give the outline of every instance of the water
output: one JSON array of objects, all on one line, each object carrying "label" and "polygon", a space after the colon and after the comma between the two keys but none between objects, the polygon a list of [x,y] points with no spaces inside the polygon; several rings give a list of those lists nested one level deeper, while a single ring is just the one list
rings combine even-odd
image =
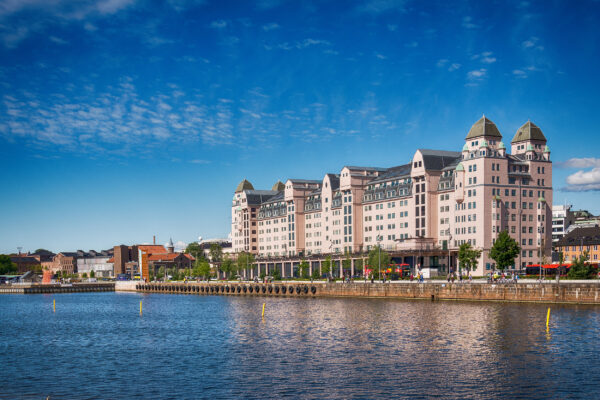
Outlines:
[{"label": "water", "polygon": [[[545,332],[546,305],[357,299],[311,299],[113,293],[77,293],[56,295],[0,295],[0,357],[3,379],[0,385],[0,399],[40,399],[50,395],[52,399],[128,399],[315,398],[363,399],[372,398],[527,399],[600,398],[598,347],[600,308],[579,306],[552,306],[550,333]],[[266,304],[265,320],[261,320],[262,302]],[[143,317],[139,315],[139,300],[143,300]],[[56,299],[56,313],[52,312],[52,299]]]}]

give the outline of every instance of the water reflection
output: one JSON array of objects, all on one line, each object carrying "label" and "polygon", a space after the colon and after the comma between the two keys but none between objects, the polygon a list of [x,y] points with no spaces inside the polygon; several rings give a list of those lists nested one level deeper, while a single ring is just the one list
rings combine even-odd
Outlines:
[{"label": "water reflection", "polygon": [[[57,295],[57,313],[51,313],[51,296],[0,296],[0,347],[6,376],[21,377],[24,381],[10,380],[0,388],[0,398],[37,398],[50,394],[55,398],[278,398],[286,396],[305,398],[463,398],[472,399],[521,398],[588,398],[599,392],[600,386],[592,379],[581,380],[578,373],[583,370],[588,377],[600,372],[595,350],[600,324],[599,308],[577,306],[553,307],[550,331],[546,332],[545,321],[547,307],[542,305],[361,299],[311,299],[103,293]],[[139,317],[139,299],[144,300],[144,315]],[[266,303],[264,320],[261,316],[262,303]]]}]

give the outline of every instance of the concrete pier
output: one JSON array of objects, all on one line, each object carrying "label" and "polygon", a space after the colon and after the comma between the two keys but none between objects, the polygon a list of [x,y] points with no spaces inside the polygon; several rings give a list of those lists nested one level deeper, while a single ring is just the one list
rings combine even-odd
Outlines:
[{"label": "concrete pier", "polygon": [[222,282],[206,283],[136,283],[134,291],[153,293],[211,295],[246,296],[341,297],[390,298],[418,299],[434,301],[441,300],[496,301],[583,304],[600,304],[600,286],[597,282],[589,283],[572,282],[550,283],[505,283],[501,284],[475,283],[441,283],[436,282],[418,283],[411,282],[377,283],[349,283],[296,282],[258,283],[226,283]]},{"label": "concrete pier", "polygon": [[115,284],[112,282],[102,282],[100,283],[76,283],[67,285],[55,284],[27,284],[5,285],[0,285],[0,294],[36,294],[59,293],[95,292],[110,292],[115,291]]}]

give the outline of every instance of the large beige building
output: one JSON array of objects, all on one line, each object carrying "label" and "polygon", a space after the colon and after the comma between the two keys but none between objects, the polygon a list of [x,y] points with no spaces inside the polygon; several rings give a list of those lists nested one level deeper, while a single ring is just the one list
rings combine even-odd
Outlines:
[{"label": "large beige building", "polygon": [[[456,267],[456,252],[461,244],[466,242],[483,251],[476,274],[482,274],[494,268],[494,262],[487,253],[500,232],[506,230],[521,246],[522,250],[515,262],[515,269],[539,262],[542,254],[550,258],[552,213],[552,165],[546,138],[535,124],[527,121],[512,138],[509,154],[495,123],[483,117],[470,128],[461,152],[418,149],[410,163],[389,168],[346,166],[337,174],[326,173],[322,180],[289,179],[284,183],[278,182],[269,190],[255,190],[250,182],[244,180],[238,186],[233,197],[231,234],[234,252],[249,251],[261,259],[294,259],[330,254],[362,254],[378,244],[391,253],[395,260],[421,267],[438,267],[445,270]],[[402,254],[412,254],[410,261]]]}]

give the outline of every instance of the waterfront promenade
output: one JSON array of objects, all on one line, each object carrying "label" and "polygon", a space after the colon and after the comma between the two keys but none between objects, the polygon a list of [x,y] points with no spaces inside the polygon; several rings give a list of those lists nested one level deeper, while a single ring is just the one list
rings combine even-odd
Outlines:
[{"label": "waterfront promenade", "polygon": [[360,281],[346,283],[336,282],[330,283],[319,281],[285,281],[270,283],[242,282],[190,282],[186,283],[176,282],[163,283],[117,282],[115,290],[154,293],[235,296],[305,297],[350,297],[415,299],[436,301],[444,300],[491,301],[553,303],[582,304],[600,304],[600,285],[598,281],[546,281],[542,283],[533,281],[514,283],[489,283],[482,281],[449,283],[445,281],[414,282],[406,281],[383,283],[379,282],[375,283]]}]

